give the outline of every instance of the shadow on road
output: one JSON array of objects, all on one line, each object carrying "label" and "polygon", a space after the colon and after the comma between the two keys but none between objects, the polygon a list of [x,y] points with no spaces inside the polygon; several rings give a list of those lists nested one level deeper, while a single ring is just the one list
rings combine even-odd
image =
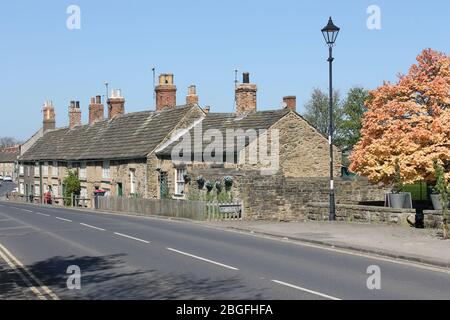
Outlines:
[{"label": "shadow on road", "polygon": [[[169,300],[184,299],[188,300],[209,299],[247,299],[256,300],[265,298],[263,294],[264,289],[256,290],[245,285],[238,276],[229,277],[225,275],[212,278],[207,276],[200,278],[187,270],[183,273],[164,273],[154,270],[140,270],[129,267],[124,259],[126,255],[121,254],[96,257],[87,256],[83,257],[70,256],[66,257],[56,257],[27,266],[31,272],[62,299],[87,299],[91,300],[114,299],[132,299]],[[12,279],[10,272],[2,273],[0,279],[0,298],[19,299],[20,292],[26,291],[22,282],[14,283],[17,278]],[[70,274],[66,273],[68,267],[73,265],[80,267],[81,271],[81,290],[68,290],[67,281]],[[31,295],[25,295],[22,299],[29,299]]]}]

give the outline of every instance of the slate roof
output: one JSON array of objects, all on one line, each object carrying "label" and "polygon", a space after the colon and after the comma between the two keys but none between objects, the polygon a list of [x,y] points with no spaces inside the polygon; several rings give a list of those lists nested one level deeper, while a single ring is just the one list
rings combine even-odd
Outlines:
[{"label": "slate roof", "polygon": [[73,129],[63,128],[48,132],[19,158],[23,161],[50,160],[74,161],[81,160],[123,159],[143,158],[162,142],[167,135],[171,132],[187,112],[195,107],[189,106],[181,106],[171,110],[166,110],[161,112],[149,111],[130,113],[89,125],[80,126]]},{"label": "slate roof", "polygon": [[13,162],[17,161],[17,157],[19,156],[19,152],[18,150],[13,152],[9,151],[0,150],[0,163]]},{"label": "slate roof", "polygon": [[[244,131],[250,129],[261,130],[268,129],[283,117],[291,111],[288,109],[280,109],[276,110],[259,111],[242,115],[238,115],[234,113],[208,113],[203,121],[196,126],[202,126],[202,132],[204,133],[210,129],[218,129],[222,134],[224,146],[224,151],[226,151],[226,129],[232,129],[236,130],[240,129]],[[157,155],[164,156],[170,156],[173,148],[181,141],[181,138],[176,140],[162,150],[157,150]],[[193,143],[195,143],[194,138],[194,127],[189,132],[192,142],[191,150],[193,151],[194,149]],[[210,143],[204,142],[203,145],[203,149]],[[247,138],[245,145],[246,145],[250,142]]]}]

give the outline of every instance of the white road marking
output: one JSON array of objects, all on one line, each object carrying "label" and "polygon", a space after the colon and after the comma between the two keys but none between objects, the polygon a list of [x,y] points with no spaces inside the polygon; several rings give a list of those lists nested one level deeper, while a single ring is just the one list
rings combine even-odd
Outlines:
[{"label": "white road marking", "polygon": [[59,300],[59,297],[55,294],[46,286],[38,279],[13,255],[3,246],[0,243],[0,250],[4,250],[3,251],[15,264],[15,265],[20,267],[28,276],[40,286],[40,288],[54,300]]},{"label": "white road marking", "polygon": [[20,229],[33,228],[30,226],[18,226],[14,227],[4,227],[0,228],[0,230],[11,230]]},{"label": "white road marking", "polygon": [[151,242],[137,238],[127,235],[115,232],[113,233],[119,236],[127,238],[138,241],[148,244]]},{"label": "white road marking", "polygon": [[341,300],[341,299],[328,295],[315,291],[304,288],[294,285],[284,282],[277,280],[271,280],[272,282],[285,286],[295,289],[312,294],[326,298],[332,300]]},{"label": "white road marking", "polygon": [[71,220],[59,217],[54,217],[57,219],[68,222],[74,222]]},{"label": "white road marking", "polygon": [[31,291],[41,300],[47,300],[45,296],[34,286],[32,284],[16,266],[11,261],[5,254],[0,251],[0,256],[9,266],[12,270],[14,270],[26,284]]},{"label": "white road marking", "polygon": [[102,231],[105,231],[105,229],[100,228],[90,225],[84,223],[80,223],[80,225],[81,225],[94,229]]},{"label": "white road marking", "polygon": [[43,216],[50,217],[50,215],[48,214],[37,212],[35,214]]},{"label": "white road marking", "polygon": [[32,213],[33,211],[25,209],[19,209],[26,212]]},{"label": "white road marking", "polygon": [[227,268],[233,270],[238,270],[240,269],[227,265],[214,261],[197,256],[184,252],[172,248],[168,248],[166,249],[180,254],[194,258],[200,260],[210,263]]}]

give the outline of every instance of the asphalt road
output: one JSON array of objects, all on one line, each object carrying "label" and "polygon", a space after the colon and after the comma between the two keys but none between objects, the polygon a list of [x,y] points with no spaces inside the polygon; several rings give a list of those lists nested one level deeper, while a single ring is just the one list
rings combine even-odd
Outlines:
[{"label": "asphalt road", "polygon": [[[22,273],[33,276],[30,281],[22,281],[23,288],[36,287],[46,298],[75,299],[230,299],[235,300],[274,299],[450,299],[450,272],[374,257],[347,253],[335,250],[271,239],[207,227],[199,224],[159,219],[84,212],[74,210],[0,202],[0,252],[10,260],[23,264]],[[69,275],[66,270],[71,266],[78,266],[81,271],[81,289],[68,290],[67,283]],[[370,276],[367,272],[369,266],[378,266],[380,271],[380,289],[368,289],[367,281]],[[12,286],[0,286],[0,297],[17,295],[18,290]]]}]

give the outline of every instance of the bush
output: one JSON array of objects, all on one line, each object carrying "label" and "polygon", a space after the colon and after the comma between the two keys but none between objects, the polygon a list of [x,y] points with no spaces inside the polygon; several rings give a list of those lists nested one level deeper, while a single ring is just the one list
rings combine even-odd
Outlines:
[{"label": "bush", "polygon": [[71,170],[69,170],[67,175],[64,179],[63,181],[64,189],[64,197],[67,199],[64,199],[64,203],[67,207],[68,206],[72,205],[72,195],[79,195],[81,190],[81,186],[80,181],[76,172]]}]

